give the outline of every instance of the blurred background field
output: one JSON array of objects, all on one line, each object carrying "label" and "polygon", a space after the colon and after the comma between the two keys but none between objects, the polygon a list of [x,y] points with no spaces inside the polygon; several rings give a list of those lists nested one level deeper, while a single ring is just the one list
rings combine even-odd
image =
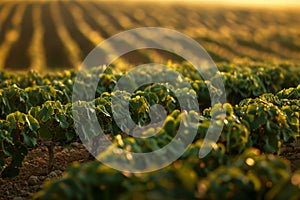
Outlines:
[{"label": "blurred background field", "polygon": [[[0,69],[13,70],[26,70],[31,69],[42,70],[46,69],[53,70],[67,69],[78,67],[91,50],[102,41],[115,34],[132,28],[152,26],[165,27],[179,31],[191,37],[200,43],[208,52],[216,62],[234,62],[239,59],[245,58],[256,61],[273,62],[300,62],[300,13],[297,5],[293,6],[284,6],[285,4],[268,7],[267,3],[262,6],[250,6],[246,4],[241,6],[220,3],[192,2],[187,3],[179,2],[157,1],[153,2],[119,1],[80,1],[76,0],[70,1],[2,1],[0,3]],[[134,65],[151,62],[166,63],[169,59],[174,62],[182,60],[171,53],[148,49],[136,51],[125,55],[116,62],[121,66]]]}]

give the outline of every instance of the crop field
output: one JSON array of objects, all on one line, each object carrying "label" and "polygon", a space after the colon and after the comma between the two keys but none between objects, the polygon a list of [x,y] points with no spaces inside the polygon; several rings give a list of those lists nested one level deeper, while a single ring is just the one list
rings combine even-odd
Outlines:
[{"label": "crop field", "polygon": [[[299,61],[300,41],[299,37],[300,31],[298,27],[300,20],[300,14],[297,9],[263,9],[222,7],[192,4],[144,3],[108,2],[86,1],[60,1],[40,2],[36,1],[12,2],[5,2],[0,4],[0,69],[34,69],[73,68],[80,65],[82,61],[94,47],[107,38],[122,31],[140,27],[156,26],[174,29],[191,37],[200,43],[210,54],[215,61],[226,61],[231,62],[237,59],[246,57],[252,60],[269,62],[284,61]],[[138,64],[151,61],[164,62],[169,59],[178,59],[172,55],[162,52],[146,50],[125,55],[123,60],[124,64]]]},{"label": "crop field", "polygon": [[[280,7],[223,5],[195,2],[191,3],[167,2],[72,0],[20,0],[16,1],[0,0],[0,199],[72,200],[117,199],[126,200],[159,199],[278,199],[295,200],[300,199],[300,83],[300,7]],[[96,66],[83,70],[81,66],[83,61],[97,45],[118,33],[138,27],[162,27],[178,31],[197,41],[211,56],[219,71],[207,70],[207,79],[187,60],[173,53],[152,48],[135,50],[119,57],[109,66]],[[134,71],[134,67],[148,63],[156,63],[152,68]],[[203,157],[199,156],[205,147],[212,149]],[[123,44],[115,44],[102,51],[119,48]],[[159,152],[154,159],[145,154]],[[140,36],[140,41],[146,41],[149,35]],[[177,158],[169,162],[179,151],[183,152]],[[166,68],[161,69],[157,63],[164,64]],[[95,123],[99,125],[101,132],[95,127]],[[224,82],[224,89],[218,85]],[[166,41],[154,41],[161,44]],[[137,87],[132,90],[125,87]]]}]

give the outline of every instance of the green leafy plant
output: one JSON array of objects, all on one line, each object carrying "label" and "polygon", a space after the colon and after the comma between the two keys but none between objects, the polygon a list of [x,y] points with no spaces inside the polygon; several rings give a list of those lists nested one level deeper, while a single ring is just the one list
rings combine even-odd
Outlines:
[{"label": "green leafy plant", "polygon": [[198,194],[200,198],[211,199],[217,199],[221,198],[230,199],[282,199],[280,198],[289,199],[298,199],[300,196],[300,191],[296,181],[290,181],[296,176],[291,174],[287,161],[273,155],[266,155],[260,154],[259,150],[250,148],[243,153],[242,155],[237,157],[235,161],[230,166],[222,166],[208,174],[208,177],[198,183]]},{"label": "green leafy plant", "polygon": [[235,110],[237,115],[243,122],[247,124],[250,130],[250,141],[252,145],[263,150],[268,153],[279,153],[279,149],[282,143],[289,142],[294,139],[299,135],[299,116],[296,110],[292,111],[289,107],[285,106],[281,107],[280,108],[281,104],[279,100],[271,94],[265,94],[258,98],[254,99],[246,99],[240,102],[239,106],[236,106]]},{"label": "green leafy plant", "polygon": [[[6,121],[1,121],[1,138],[0,138],[2,149],[0,157],[1,159],[1,164],[0,168],[2,169],[1,176],[4,177],[12,177],[16,176],[19,172],[19,168],[22,167],[22,163],[24,159],[28,152],[27,147],[32,147],[36,145],[37,139],[37,131],[39,128],[39,124],[37,120],[31,116],[21,113],[17,111],[17,112],[12,113],[7,116]],[[3,159],[8,156],[11,160],[5,163]]]},{"label": "green leafy plant", "polygon": [[54,154],[53,150],[56,142],[60,142],[60,143],[72,141],[76,135],[73,128],[73,124],[71,112],[71,104],[63,105],[58,101],[46,101],[42,106],[34,107],[30,108],[29,114],[35,118],[39,122],[40,127],[38,131],[38,137],[44,142],[48,149],[49,155],[49,165],[48,167],[50,171],[53,167],[54,161]]}]

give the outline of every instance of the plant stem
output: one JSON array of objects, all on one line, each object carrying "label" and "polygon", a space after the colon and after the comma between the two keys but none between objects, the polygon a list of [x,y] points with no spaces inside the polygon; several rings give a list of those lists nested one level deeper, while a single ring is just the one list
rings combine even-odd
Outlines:
[{"label": "plant stem", "polygon": [[49,173],[53,168],[54,164],[54,143],[51,141],[49,145],[47,145],[49,157],[48,169]]}]

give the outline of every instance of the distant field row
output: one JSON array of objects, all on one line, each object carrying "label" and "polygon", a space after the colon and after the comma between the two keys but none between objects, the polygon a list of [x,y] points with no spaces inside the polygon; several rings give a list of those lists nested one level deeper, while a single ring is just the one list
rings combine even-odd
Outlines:
[{"label": "distant field row", "polygon": [[[249,10],[233,8],[221,8],[192,4],[157,4],[142,3],[138,4],[114,2],[113,3],[103,2],[64,1],[42,2],[11,2],[1,2],[0,7],[0,69],[18,69],[71,68],[79,65],[88,53],[99,43],[109,37],[121,31],[139,27],[156,26],[174,29],[194,38],[207,50],[215,61],[234,61],[234,59],[247,57],[252,60],[269,62],[284,61],[288,60],[298,62],[300,61],[300,31],[298,27],[300,23],[300,12],[285,10]],[[151,62],[165,62],[169,59],[176,60],[181,60],[172,54],[155,50],[144,50],[131,53],[116,61],[123,64],[139,64]]]}]

